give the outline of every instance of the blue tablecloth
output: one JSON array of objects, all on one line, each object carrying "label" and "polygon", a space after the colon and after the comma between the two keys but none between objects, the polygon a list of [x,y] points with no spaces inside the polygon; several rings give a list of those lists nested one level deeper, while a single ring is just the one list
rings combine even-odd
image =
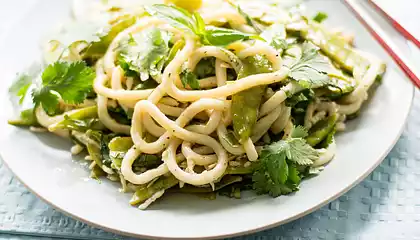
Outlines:
[{"label": "blue tablecloth", "polygon": [[[420,153],[419,149],[420,143],[420,93],[416,93],[414,104],[405,130],[395,147],[379,167],[366,179],[347,193],[319,210],[307,216],[282,226],[238,239],[382,239],[420,239]],[[65,216],[40,200],[31,193],[13,177],[12,173],[0,162],[0,239],[37,239],[50,237],[72,239],[125,239],[123,237],[94,228]]]}]

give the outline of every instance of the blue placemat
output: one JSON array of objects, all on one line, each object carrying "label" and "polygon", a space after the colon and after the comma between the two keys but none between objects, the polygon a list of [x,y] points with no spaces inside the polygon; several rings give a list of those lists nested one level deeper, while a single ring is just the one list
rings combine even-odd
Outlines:
[{"label": "blue placemat", "polygon": [[[370,240],[377,239],[389,239],[420,240],[420,150],[420,93],[416,92],[414,103],[405,131],[392,151],[378,168],[366,179],[347,193],[319,210],[307,216],[282,226],[238,239],[360,239]],[[75,239],[128,239],[123,237],[97,229],[63,215],[37,198],[15,179],[8,169],[0,161],[0,234],[0,239],[40,239],[41,237]]]}]

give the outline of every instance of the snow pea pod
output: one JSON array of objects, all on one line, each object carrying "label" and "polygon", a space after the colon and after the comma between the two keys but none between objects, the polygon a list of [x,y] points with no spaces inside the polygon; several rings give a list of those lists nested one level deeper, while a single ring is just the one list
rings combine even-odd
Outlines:
[{"label": "snow pea pod", "polygon": [[308,28],[303,29],[301,33],[304,38],[312,42],[319,47],[322,51],[336,62],[343,68],[347,71],[352,72],[355,67],[362,65],[369,66],[369,61],[365,58],[355,51],[353,47],[337,35],[329,32],[320,24],[312,21],[308,22]]},{"label": "snow pea pod", "polygon": [[[238,93],[232,96],[232,116],[234,133],[241,144],[249,138],[256,123],[261,102],[267,86],[257,86]],[[238,75],[238,82],[242,78],[250,75],[262,73],[268,73],[273,71],[272,66],[266,58],[260,55],[255,55],[257,56],[248,57],[243,60],[243,66]]]},{"label": "snow pea pod", "polygon": [[[67,127],[69,124],[69,120],[80,120],[97,118],[98,116],[97,110],[97,106],[89,106],[91,107],[87,107],[74,110],[68,113],[65,113],[62,120],[58,122],[53,124],[48,127],[49,131],[54,131],[60,129],[72,129]],[[99,127],[97,123],[95,127]]]},{"label": "snow pea pod", "polygon": [[[108,145],[110,158],[114,164],[112,166],[117,169],[121,168],[122,161],[125,155],[128,151],[133,145],[131,137],[115,137],[110,141]],[[152,168],[157,166],[162,163],[161,158],[155,155],[146,154],[142,154],[133,162],[133,167],[148,168]]]},{"label": "snow pea pod", "polygon": [[178,189],[174,189],[174,191],[178,192],[187,193],[207,193],[217,191],[229,185],[242,181],[242,177],[240,176],[234,176],[228,175],[224,177],[223,177],[220,182],[216,183],[215,182],[214,190],[211,186],[205,187],[198,187],[189,185],[185,185],[184,187]]},{"label": "snow pea pod", "polygon": [[306,139],[307,143],[313,147],[317,145],[323,141],[328,135],[332,130],[333,132],[337,121],[337,114],[334,114],[325,119],[320,121],[316,124],[310,129],[308,137]]},{"label": "snow pea pod", "polygon": [[12,125],[19,126],[27,126],[25,127],[32,126],[39,126],[39,124],[34,113],[34,109],[32,108],[24,110],[20,113],[20,117],[17,119],[8,120],[8,123]]},{"label": "snow pea pod", "polygon": [[153,183],[147,186],[145,186],[137,190],[132,197],[129,204],[134,205],[140,204],[142,203],[151,197],[156,193],[162,190],[166,190],[174,186],[179,183],[178,179],[176,179],[172,174],[170,175],[161,177]]}]

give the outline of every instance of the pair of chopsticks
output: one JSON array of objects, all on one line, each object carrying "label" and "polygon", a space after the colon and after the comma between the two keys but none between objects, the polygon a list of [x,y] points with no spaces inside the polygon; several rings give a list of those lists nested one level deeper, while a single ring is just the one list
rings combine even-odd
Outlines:
[{"label": "pair of chopsticks", "polygon": [[[408,57],[400,53],[404,52],[386,33],[362,6],[357,3],[357,0],[343,0],[361,22],[367,28],[374,38],[378,41],[405,73],[409,79],[413,82],[413,84],[420,88],[420,72]],[[384,11],[376,4],[373,1],[369,0],[373,7],[383,15],[400,34],[420,47],[420,42],[412,35],[402,26]]]}]

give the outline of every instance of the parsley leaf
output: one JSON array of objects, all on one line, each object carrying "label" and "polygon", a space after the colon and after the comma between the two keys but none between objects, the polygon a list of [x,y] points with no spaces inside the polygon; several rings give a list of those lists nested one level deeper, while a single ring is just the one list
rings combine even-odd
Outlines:
[{"label": "parsley leaf", "polygon": [[313,20],[319,23],[320,23],[327,19],[328,17],[328,15],[324,12],[318,12],[316,16],[313,17]]},{"label": "parsley leaf", "polygon": [[65,103],[72,104],[78,104],[83,102],[92,88],[92,84],[95,77],[95,72],[83,62],[76,62],[72,63],[64,62],[57,62],[48,66],[47,67],[42,74],[42,84],[35,89],[32,93],[33,102],[37,105],[41,104],[45,111],[50,115],[57,114],[59,109],[59,99],[61,98]]},{"label": "parsley leaf", "polygon": [[130,37],[125,44],[121,45],[118,60],[123,69],[138,72],[142,81],[147,80],[150,76],[156,79],[160,75],[169,52],[168,44],[170,39],[170,36],[168,32],[159,30],[158,28],[149,28],[141,32]]},{"label": "parsley leaf", "polygon": [[274,197],[290,193],[297,190],[301,180],[301,174],[296,165],[305,166],[312,164],[318,157],[318,152],[306,143],[305,139],[296,137],[306,136],[307,132],[301,127],[295,127],[292,134],[292,138],[286,140],[282,140],[265,147],[262,152],[258,163],[252,177],[253,183],[253,189],[259,194],[268,194]]},{"label": "parsley leaf", "polygon": [[194,73],[187,69],[185,69],[181,74],[181,81],[185,89],[187,86],[192,87],[190,88],[196,90],[200,89],[199,81],[198,81],[197,77]]},{"label": "parsley leaf", "polygon": [[145,7],[146,11],[151,15],[155,16],[166,21],[173,26],[195,35],[199,37],[202,43],[209,45],[221,46],[225,46],[236,41],[252,39],[260,39],[260,37],[254,35],[241,32],[236,30],[216,27],[208,26],[206,28],[204,21],[200,15],[196,11],[192,16],[187,10],[174,6],[170,6],[163,4],[156,4],[154,5]]},{"label": "parsley leaf", "polygon": [[332,67],[330,63],[327,58],[319,53],[319,49],[313,43],[305,42],[302,47],[302,57],[291,68],[291,72],[289,77],[298,82],[302,87],[307,88],[317,88],[328,85],[330,83],[328,73],[333,71]]}]

